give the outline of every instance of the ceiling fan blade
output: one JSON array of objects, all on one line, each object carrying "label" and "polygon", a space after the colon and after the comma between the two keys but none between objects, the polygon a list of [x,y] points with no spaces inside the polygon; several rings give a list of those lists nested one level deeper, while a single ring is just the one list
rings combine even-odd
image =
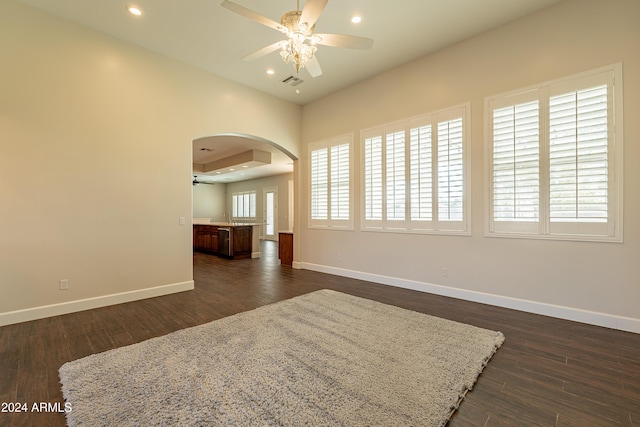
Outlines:
[{"label": "ceiling fan blade", "polygon": [[322,70],[320,66],[319,62],[316,56],[314,56],[305,66],[307,69],[310,75],[315,78],[321,75],[322,75]]},{"label": "ceiling fan blade", "polygon": [[264,25],[282,32],[283,28],[281,24],[240,5],[227,0],[224,0],[220,5],[234,12]]},{"label": "ceiling fan blade", "polygon": [[196,186],[200,184],[215,185],[217,184],[214,182],[200,181],[197,176],[194,176],[192,183],[193,186]]},{"label": "ceiling fan blade", "polygon": [[300,17],[300,22],[306,22],[310,28],[314,25],[320,16],[326,6],[328,0],[307,0]]},{"label": "ceiling fan blade", "polygon": [[281,46],[282,41],[278,41],[280,42],[277,42],[262,48],[244,57],[243,58],[244,61],[250,61],[266,55],[279,49]]},{"label": "ceiling fan blade", "polygon": [[321,40],[316,42],[316,44],[335,47],[355,49],[360,49],[364,50],[369,49],[373,46],[373,39],[356,36],[336,34],[316,34]]}]

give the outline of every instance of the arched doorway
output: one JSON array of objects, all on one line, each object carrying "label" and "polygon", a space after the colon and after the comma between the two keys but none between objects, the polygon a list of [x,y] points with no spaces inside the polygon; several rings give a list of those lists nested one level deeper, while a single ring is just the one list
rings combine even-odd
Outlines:
[{"label": "arched doorway", "polygon": [[[194,139],[192,150],[194,185],[192,199],[194,224],[200,224],[224,222],[245,223],[257,223],[262,225],[254,228],[254,246],[259,248],[261,239],[277,240],[278,230],[289,230],[293,228],[295,207],[293,191],[295,179],[294,166],[297,159],[292,153],[276,143],[257,136],[235,133],[223,133]],[[260,257],[260,251],[254,251],[252,257]]]}]

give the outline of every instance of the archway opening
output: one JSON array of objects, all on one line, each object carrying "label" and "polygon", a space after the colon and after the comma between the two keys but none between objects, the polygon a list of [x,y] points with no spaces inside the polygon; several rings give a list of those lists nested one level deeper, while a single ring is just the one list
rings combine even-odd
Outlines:
[{"label": "archway opening", "polygon": [[[213,224],[253,224],[253,241],[252,258],[257,258],[261,256],[260,248],[264,239],[277,242],[279,231],[293,231],[295,214],[294,190],[297,179],[293,169],[298,158],[285,148],[274,142],[257,136],[237,133],[223,133],[194,139],[192,148],[193,172],[192,215],[194,225]],[[273,256],[277,256],[277,251],[268,251]],[[194,249],[196,243],[194,233]]]}]

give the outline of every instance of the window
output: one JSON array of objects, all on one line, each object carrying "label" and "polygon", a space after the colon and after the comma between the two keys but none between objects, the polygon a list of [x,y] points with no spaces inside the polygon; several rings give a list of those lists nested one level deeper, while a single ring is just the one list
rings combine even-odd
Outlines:
[{"label": "window", "polygon": [[421,232],[469,234],[467,189],[468,169],[466,142],[469,104],[379,127],[362,131],[363,185],[363,230],[378,231]]},{"label": "window", "polygon": [[243,192],[233,193],[232,198],[232,217],[235,219],[245,218],[254,219],[256,218],[256,191],[249,191]]},{"label": "window", "polygon": [[622,100],[621,65],[617,64],[529,89],[485,99],[486,123],[488,131],[487,144],[488,217],[487,235],[587,240],[622,241],[622,214]]},{"label": "window", "polygon": [[353,223],[351,185],[351,160],[352,152],[351,148],[353,139],[353,135],[346,135],[310,144],[309,149],[310,175],[310,211],[309,226],[314,227],[330,227],[348,229],[353,229]]}]

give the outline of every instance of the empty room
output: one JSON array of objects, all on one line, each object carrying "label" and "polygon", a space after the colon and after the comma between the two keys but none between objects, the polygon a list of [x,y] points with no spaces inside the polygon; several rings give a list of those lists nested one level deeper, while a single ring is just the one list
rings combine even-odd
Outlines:
[{"label": "empty room", "polygon": [[195,0],[187,3],[167,0],[0,0],[0,425],[453,425],[640,426],[640,170],[633,162],[640,158],[640,2],[633,0],[407,0],[402,2],[345,0]]}]

